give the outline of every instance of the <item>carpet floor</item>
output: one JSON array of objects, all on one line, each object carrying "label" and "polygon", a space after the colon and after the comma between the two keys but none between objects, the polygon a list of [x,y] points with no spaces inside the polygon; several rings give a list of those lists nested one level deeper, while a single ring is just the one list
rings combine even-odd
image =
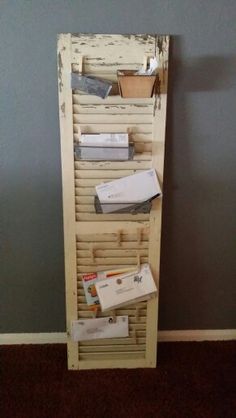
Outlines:
[{"label": "carpet floor", "polygon": [[0,347],[0,418],[182,418],[236,418],[236,342],[230,341],[225,342],[171,343],[160,343],[158,350],[158,365],[156,369],[67,371],[66,345],[38,345],[4,346]]}]

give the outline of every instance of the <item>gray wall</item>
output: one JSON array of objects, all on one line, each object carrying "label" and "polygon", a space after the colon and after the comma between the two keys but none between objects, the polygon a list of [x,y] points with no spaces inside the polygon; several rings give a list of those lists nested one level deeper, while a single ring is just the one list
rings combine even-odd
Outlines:
[{"label": "gray wall", "polygon": [[0,332],[43,332],[65,331],[63,242],[62,211],[56,60],[56,34],[62,32],[128,33],[161,33],[173,35],[168,115],[162,250],[159,329],[205,329],[236,328],[235,302],[236,298],[235,215],[236,201],[234,188],[235,184],[236,118],[235,112],[236,68],[236,4],[234,0],[165,0],[99,0],[56,0],[52,1],[40,0],[2,0],[0,4],[0,88],[1,223],[0,227],[1,245]]}]

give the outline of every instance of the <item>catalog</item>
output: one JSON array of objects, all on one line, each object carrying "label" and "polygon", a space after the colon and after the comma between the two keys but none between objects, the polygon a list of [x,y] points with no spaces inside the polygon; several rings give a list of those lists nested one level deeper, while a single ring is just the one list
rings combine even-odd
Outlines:
[{"label": "catalog", "polygon": [[147,300],[154,296],[156,294],[157,290],[149,265],[150,264],[142,264],[140,271],[135,273],[128,276],[123,275],[110,278],[109,280],[102,280],[94,284],[96,288],[97,293],[100,303],[102,311],[113,309],[128,304],[136,303],[140,301]]},{"label": "catalog", "polygon": [[87,319],[72,321],[71,332],[72,339],[75,341],[91,340],[104,338],[125,337],[129,336],[128,323],[128,316],[119,316],[115,317],[97,318],[91,319]]}]

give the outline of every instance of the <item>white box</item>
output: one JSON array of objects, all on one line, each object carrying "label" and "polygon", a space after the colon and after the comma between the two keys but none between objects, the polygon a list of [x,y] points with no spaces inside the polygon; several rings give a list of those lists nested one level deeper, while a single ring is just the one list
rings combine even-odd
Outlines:
[{"label": "white box", "polygon": [[81,134],[79,141],[80,145],[88,147],[125,147],[127,148],[129,144],[128,138],[128,134],[126,133],[102,133],[100,134]]},{"label": "white box", "polygon": [[84,319],[72,321],[71,328],[71,336],[73,341],[79,341],[99,339],[103,338],[126,337],[129,335],[128,326],[128,316],[118,316],[114,318],[110,317],[102,318]]},{"label": "white box", "polygon": [[107,183],[103,183],[99,185],[95,186],[96,190],[100,203],[136,203],[143,202],[156,196],[161,196],[161,189],[154,169],[150,169],[139,173],[118,179]]},{"label": "white box", "polygon": [[140,272],[135,273],[128,276],[123,275],[114,277],[108,280],[104,280],[100,281],[95,284],[96,289],[99,299],[102,311],[111,310],[124,305],[135,303],[145,300],[149,299],[156,294],[157,290],[149,265],[150,264],[142,264],[141,267]]}]

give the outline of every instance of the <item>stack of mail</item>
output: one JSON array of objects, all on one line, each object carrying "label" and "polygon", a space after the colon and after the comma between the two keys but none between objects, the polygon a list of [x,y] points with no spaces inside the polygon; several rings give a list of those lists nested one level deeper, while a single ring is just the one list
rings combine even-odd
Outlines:
[{"label": "stack of mail", "polygon": [[119,276],[125,274],[133,273],[135,272],[134,268],[130,267],[125,268],[121,267],[120,269],[90,273],[82,275],[82,281],[84,289],[87,305],[91,307],[98,307],[99,305],[99,299],[96,291],[95,284],[99,281],[104,280],[112,278],[110,277]]},{"label": "stack of mail", "polygon": [[128,134],[124,133],[103,133],[99,134],[83,134],[80,136],[79,143],[75,147],[75,155],[77,159],[98,161],[109,160],[113,161],[118,160],[128,160],[133,158],[134,150],[133,144],[129,144]]},{"label": "stack of mail", "polygon": [[102,311],[111,310],[129,304],[135,303],[149,299],[155,295],[157,291],[156,285],[153,278],[149,265],[150,264],[142,264],[139,272],[125,274],[118,276],[114,276],[107,280],[107,279],[96,282],[95,285],[96,291],[98,296]]},{"label": "stack of mail", "polygon": [[[154,169],[150,169],[145,171],[106,183],[103,183],[95,187],[100,206],[102,213],[109,213],[127,210],[127,212],[131,212],[135,205],[149,202],[156,197],[161,196],[161,189]],[[141,204],[140,212],[142,212],[142,206]],[[99,210],[97,210],[98,214]],[[95,208],[96,210],[96,203]]]}]

